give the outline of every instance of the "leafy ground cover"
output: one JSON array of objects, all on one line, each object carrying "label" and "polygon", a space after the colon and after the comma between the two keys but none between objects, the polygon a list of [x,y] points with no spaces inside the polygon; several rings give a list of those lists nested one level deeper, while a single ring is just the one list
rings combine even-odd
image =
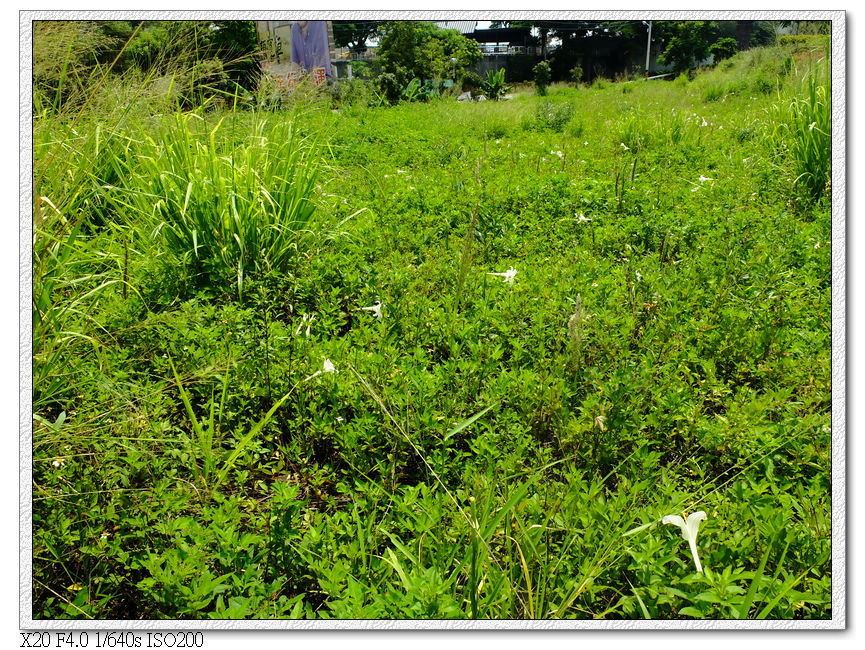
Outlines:
[{"label": "leafy ground cover", "polygon": [[[42,113],[34,121],[33,522],[33,615],[37,618],[828,618],[831,614],[831,283],[831,223],[828,193],[830,82],[822,51],[789,47],[746,52],[692,79],[548,87],[545,97],[522,91],[509,101],[462,104],[449,99],[382,107],[312,97],[277,112],[235,109],[158,113],[137,100],[128,83],[74,116]],[[705,512],[693,546],[663,517]]]}]

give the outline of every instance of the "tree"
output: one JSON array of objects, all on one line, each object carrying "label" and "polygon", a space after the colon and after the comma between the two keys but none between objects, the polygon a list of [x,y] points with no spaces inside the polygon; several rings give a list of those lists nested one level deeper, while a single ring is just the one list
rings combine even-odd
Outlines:
[{"label": "tree", "polygon": [[354,22],[340,21],[333,21],[333,28],[334,42],[337,47],[348,47],[353,52],[360,54],[367,50],[366,41],[377,35],[382,27],[386,24],[386,21],[358,21]]},{"label": "tree", "polygon": [[735,55],[738,50],[738,42],[733,38],[725,37],[719,39],[708,49],[713,56],[716,63]]},{"label": "tree", "polygon": [[672,64],[675,72],[680,73],[696,67],[699,62],[708,57],[710,45],[713,41],[717,29],[714,23],[707,21],[678,21],[672,25],[672,37],[669,41],[664,51],[658,58],[659,62],[666,64]]},{"label": "tree", "polygon": [[459,73],[480,59],[481,54],[477,43],[463,36],[457,30],[442,30],[429,21],[389,21],[382,29],[383,35],[379,44],[380,60],[383,72],[394,75],[399,83],[404,86],[415,77],[423,81],[448,76],[453,72]]}]

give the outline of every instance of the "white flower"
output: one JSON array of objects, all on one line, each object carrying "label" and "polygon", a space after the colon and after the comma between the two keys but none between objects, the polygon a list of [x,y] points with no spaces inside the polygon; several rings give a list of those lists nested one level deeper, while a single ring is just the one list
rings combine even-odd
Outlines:
[{"label": "white flower", "polygon": [[637,270],[635,270],[635,275],[638,282],[642,280],[642,277],[639,271]]},{"label": "white flower", "polygon": [[584,146],[588,146],[589,142],[588,141],[584,141]]},{"label": "white flower", "polygon": [[323,373],[338,373],[333,364],[327,357],[324,361],[322,370],[317,371],[305,379],[304,382],[308,381],[319,375]]},{"label": "white flower", "polygon": [[692,188],[691,187],[691,192],[695,192],[698,191],[699,187],[700,186],[696,186]]},{"label": "white flower", "polygon": [[575,216],[577,223],[581,223],[591,221],[591,219],[586,217],[583,213],[579,213],[579,215],[578,216],[575,212]]},{"label": "white flower", "polygon": [[629,150],[629,147],[622,142],[621,141],[620,146],[621,148],[625,150]]},{"label": "white flower", "polygon": [[503,273],[489,272],[486,274],[504,278],[503,282],[507,282],[511,287],[513,284],[515,276],[517,272],[511,265],[507,271]]},{"label": "white flower", "polygon": [[706,181],[714,180],[714,179],[701,175],[698,180],[699,180],[700,183],[702,183]]},{"label": "white flower", "polygon": [[399,174],[403,174],[408,173],[405,171],[397,169],[396,172]]},{"label": "white flower", "polygon": [[706,120],[703,117],[701,127],[706,127],[708,125]]},{"label": "white flower", "polygon": [[100,539],[107,539],[109,536],[110,538],[110,533],[106,532],[103,532],[100,537]]},{"label": "white flower", "polygon": [[664,516],[661,520],[663,524],[673,524],[679,526],[681,530],[683,538],[689,542],[690,547],[695,565],[697,571],[702,573],[702,567],[698,557],[697,551],[696,540],[700,521],[706,520],[708,515],[703,511],[698,511],[689,515],[686,522],[680,515],[670,515]]},{"label": "white flower", "polygon": [[382,318],[381,311],[381,301],[377,300],[374,305],[367,307],[359,308],[362,310],[372,311],[375,318],[380,319]]},{"label": "white flower", "polygon": [[305,331],[305,336],[308,338],[310,335],[311,323],[315,320],[316,316],[313,314],[304,314],[301,322],[295,332],[295,337],[297,336],[303,327],[304,322],[308,324]]},{"label": "white flower", "polygon": [[56,469],[65,465],[65,460],[62,456],[57,458],[53,459],[52,464]]}]

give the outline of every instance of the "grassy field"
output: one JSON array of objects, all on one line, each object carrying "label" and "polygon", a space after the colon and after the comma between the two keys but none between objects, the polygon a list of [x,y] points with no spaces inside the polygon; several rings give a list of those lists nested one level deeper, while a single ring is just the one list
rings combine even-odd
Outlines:
[{"label": "grassy field", "polygon": [[831,616],[831,351],[830,80],[823,50],[774,48],[747,52],[689,79],[551,87],[545,98],[526,90],[503,102],[458,103],[452,99],[374,108],[348,94],[305,97],[273,111],[232,104],[183,112],[151,103],[155,90],[126,80],[102,87],[76,112],[37,109],[34,126],[33,344],[33,618],[599,618],[827,618]]}]

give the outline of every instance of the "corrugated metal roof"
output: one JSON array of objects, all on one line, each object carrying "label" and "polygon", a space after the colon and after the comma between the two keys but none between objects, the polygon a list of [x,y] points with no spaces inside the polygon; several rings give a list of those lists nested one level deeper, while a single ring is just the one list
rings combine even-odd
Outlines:
[{"label": "corrugated metal roof", "polygon": [[453,29],[457,30],[462,34],[471,34],[475,31],[478,21],[462,20],[463,21],[455,20],[449,21],[434,21],[437,26],[443,29]]}]

